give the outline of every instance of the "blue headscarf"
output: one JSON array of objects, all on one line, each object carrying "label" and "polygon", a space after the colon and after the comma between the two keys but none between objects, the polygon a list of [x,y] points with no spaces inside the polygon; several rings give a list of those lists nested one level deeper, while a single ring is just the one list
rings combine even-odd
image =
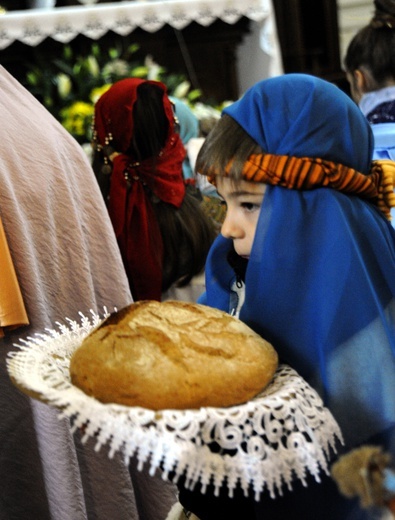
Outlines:
[{"label": "blue headscarf", "polygon": [[[240,318],[273,344],[282,360],[292,366],[319,392],[339,423],[349,447],[374,439],[395,452],[395,231],[375,206],[354,195],[346,195],[329,188],[320,188],[307,191],[292,190],[276,186],[267,186],[245,278],[246,292]],[[337,87],[321,79],[299,74],[290,74],[259,82],[238,101],[224,110],[268,153],[304,157],[317,157],[341,163],[365,173],[369,171],[373,147],[372,134],[368,123],[356,105]],[[219,235],[209,254],[206,272],[206,294],[201,302],[227,311],[230,307],[230,288],[235,275],[226,258],[233,242]]]},{"label": "blue headscarf", "polygon": [[235,120],[267,153],[300,157],[316,157],[340,163],[366,174],[369,170],[373,151],[373,136],[366,118],[357,110],[355,103],[336,86],[318,78],[302,74],[289,74],[262,81],[247,91],[243,98],[223,110]]},{"label": "blue headscarf", "polygon": [[[171,101],[174,103],[176,117],[179,123],[179,133],[185,148],[190,139],[195,138],[199,136],[199,121],[192,111],[184,102],[177,98],[170,96]],[[195,176],[188,157],[186,157],[183,163],[183,174],[184,180],[193,179]]]}]

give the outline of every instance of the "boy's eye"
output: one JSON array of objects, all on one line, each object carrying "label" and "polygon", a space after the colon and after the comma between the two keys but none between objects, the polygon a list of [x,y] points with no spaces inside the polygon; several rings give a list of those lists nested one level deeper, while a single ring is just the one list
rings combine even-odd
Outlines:
[{"label": "boy's eye", "polygon": [[221,198],[220,201],[221,206],[227,207],[227,204],[225,200]]},{"label": "boy's eye", "polygon": [[259,208],[259,205],[251,202],[243,202],[242,204],[241,202],[241,207],[246,210],[248,211],[252,211],[255,210]]}]

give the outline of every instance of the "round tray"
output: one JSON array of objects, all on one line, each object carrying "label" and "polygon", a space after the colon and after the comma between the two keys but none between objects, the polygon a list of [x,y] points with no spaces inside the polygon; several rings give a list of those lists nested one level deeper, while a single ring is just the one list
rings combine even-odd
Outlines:
[{"label": "round tray", "polygon": [[342,442],[341,432],[335,420],[318,395],[293,369],[286,365],[279,367],[272,382],[263,392],[247,403],[227,408],[202,408],[194,410],[154,410],[113,404],[104,404],[87,395],[71,383],[69,369],[71,355],[88,333],[101,323],[103,318],[92,311],[90,318],[82,314],[80,323],[66,319],[64,324],[57,323],[57,328],[19,341],[18,350],[8,354],[7,367],[13,383],[25,394],[59,409],[61,418],[69,417],[72,429],[82,428],[84,441],[91,437],[95,438],[97,450],[106,445],[111,458],[117,450],[122,453],[127,463],[132,456],[137,457],[140,470],[147,462],[153,475],[159,467],[165,479],[175,480],[182,475],[186,476],[187,487],[192,488],[199,481],[204,489],[210,482],[218,489],[225,484],[230,495],[238,484],[245,490],[252,486],[257,500],[265,489],[274,497],[282,492],[283,487],[291,488],[295,478],[305,482],[306,472],[311,473],[319,482],[321,471],[328,473],[328,461],[338,442]]}]

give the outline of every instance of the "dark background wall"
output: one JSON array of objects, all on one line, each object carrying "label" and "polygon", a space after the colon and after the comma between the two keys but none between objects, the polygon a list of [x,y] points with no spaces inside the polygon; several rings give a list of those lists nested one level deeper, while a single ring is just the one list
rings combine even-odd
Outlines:
[{"label": "dark background wall", "polygon": [[[100,39],[100,46],[110,46],[116,41],[127,47],[131,42],[140,44],[139,54],[142,60],[147,54],[151,54],[155,60],[170,71],[186,74],[194,87],[202,89],[206,97],[218,101],[236,98],[239,94],[236,67],[236,49],[251,28],[251,22],[243,17],[238,23],[231,25],[218,20],[206,28],[194,22],[180,32],[167,25],[153,35],[138,28],[128,36],[122,37],[110,32]],[[339,32],[336,0],[273,0],[278,34],[285,72],[305,72],[324,78],[337,84],[347,92],[348,86],[341,68],[339,45]],[[47,39],[36,47],[30,47],[17,42],[0,52],[0,63],[22,82],[26,72],[24,64],[34,62],[38,54],[45,55],[49,61],[58,56],[62,45],[51,39]],[[88,52],[92,40],[81,35],[69,44],[78,52]],[[26,9],[30,0],[0,0],[0,5],[8,9]],[[77,0],[57,0],[57,6],[80,5]],[[98,0],[106,3],[110,0]]]}]

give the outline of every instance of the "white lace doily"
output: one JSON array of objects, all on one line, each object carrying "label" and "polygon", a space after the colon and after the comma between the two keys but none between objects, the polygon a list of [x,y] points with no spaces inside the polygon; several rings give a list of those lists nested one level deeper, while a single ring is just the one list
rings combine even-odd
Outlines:
[{"label": "white lace doily", "polygon": [[61,410],[60,417],[70,417],[73,430],[83,428],[85,442],[90,436],[96,439],[96,450],[107,445],[110,457],[119,450],[127,463],[130,457],[137,456],[140,470],[147,463],[152,474],[160,467],[166,480],[171,477],[174,482],[180,475],[186,475],[187,487],[191,488],[199,481],[204,489],[211,482],[218,490],[225,483],[231,497],[237,484],[246,490],[252,485],[257,500],[263,491],[268,491],[272,497],[281,494],[284,486],[292,489],[292,481],[299,479],[304,482],[308,472],[319,482],[321,471],[328,473],[328,459],[336,449],[336,442],[342,442],[341,432],[331,413],[324,407],[318,394],[292,369],[284,364],[280,366],[273,381],[263,393],[245,404],[227,408],[203,408],[196,410],[165,410],[158,412],[147,409],[102,403],[90,397],[71,384],[69,373],[69,362],[71,355],[88,333],[101,322],[101,317],[92,311],[91,318],[81,315],[81,322],[66,320],[67,325],[58,323],[56,329],[19,341],[18,350],[9,354],[7,364],[11,379],[25,393]]}]

